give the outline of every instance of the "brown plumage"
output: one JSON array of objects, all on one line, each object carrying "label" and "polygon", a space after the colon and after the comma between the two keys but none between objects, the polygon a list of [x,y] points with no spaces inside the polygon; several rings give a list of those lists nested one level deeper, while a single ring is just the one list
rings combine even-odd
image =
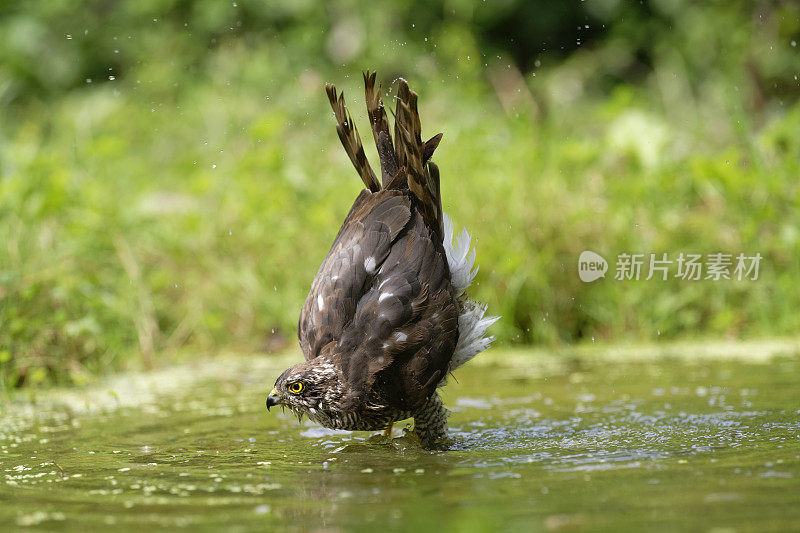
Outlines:
[{"label": "brown plumage", "polygon": [[[466,299],[463,292],[474,274],[468,242],[458,250],[452,246],[452,233],[445,237],[445,222],[441,206],[438,168],[430,160],[441,139],[441,133],[423,144],[416,95],[401,78],[398,91],[393,142],[375,73],[364,73],[367,110],[381,165],[381,185],[367,161],[359,135],[346,108],[344,98],[332,84],[326,87],[343,147],[367,188],[358,195],[314,280],[298,321],[298,335],[305,360],[282,373],[267,401],[267,406],[281,404],[328,427],[355,430],[379,430],[413,415],[416,431],[425,446],[445,437],[446,413],[436,392],[448,373],[486,347],[491,339],[482,335],[494,319],[482,317],[486,309]],[[458,280],[451,279],[451,269],[455,269]]]}]

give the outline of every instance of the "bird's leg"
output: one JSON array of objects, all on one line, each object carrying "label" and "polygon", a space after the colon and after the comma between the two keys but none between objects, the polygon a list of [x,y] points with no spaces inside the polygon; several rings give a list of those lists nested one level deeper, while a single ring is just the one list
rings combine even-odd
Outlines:
[{"label": "bird's leg", "polygon": [[443,404],[438,394],[434,393],[423,406],[414,416],[414,431],[425,448],[432,448],[436,442],[447,437],[447,419],[448,413]]},{"label": "bird's leg", "polygon": [[391,438],[392,434],[393,424],[393,422],[389,422],[389,423],[382,434],[383,437],[387,438]]}]

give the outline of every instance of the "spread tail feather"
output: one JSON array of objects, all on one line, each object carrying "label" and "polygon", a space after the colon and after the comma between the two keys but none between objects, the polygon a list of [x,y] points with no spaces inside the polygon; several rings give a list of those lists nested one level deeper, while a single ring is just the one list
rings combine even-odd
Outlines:
[{"label": "spread tail feather", "polygon": [[406,80],[399,78],[393,141],[384,105],[382,101],[380,84],[376,89],[376,72],[365,71],[364,76],[366,102],[371,128],[380,159],[382,186],[378,181],[366,157],[359,134],[346,107],[343,94],[338,94],[334,85],[326,83],[326,91],[337,121],[337,132],[345,150],[365,185],[371,192],[376,192],[382,188],[410,190],[427,224],[439,238],[443,238],[444,232],[438,167],[430,160],[442,137],[441,132],[424,143],[421,137],[421,126],[417,105],[418,95],[410,89]]},{"label": "spread tail feather", "polygon": [[400,166],[406,170],[408,187],[421,205],[422,214],[428,224],[437,234],[440,239],[444,236],[443,227],[438,167],[429,161],[440,141],[442,133],[423,143],[421,139],[421,127],[417,105],[418,95],[410,89],[406,81],[400,77],[395,115],[395,141],[397,158]]},{"label": "spread tail feather", "polygon": [[335,86],[331,84],[326,84],[326,91],[337,122],[337,132],[344,148],[351,161],[358,172],[366,187],[375,193],[381,188],[373,171],[366,157],[361,139],[349,113],[346,108],[343,93],[339,94],[338,99]]},{"label": "spread tail feather", "polygon": [[381,168],[381,177],[383,188],[387,188],[391,180],[397,173],[400,167],[392,141],[388,120],[381,96],[381,85],[375,90],[376,72],[365,71],[363,75],[364,79],[366,102],[370,123],[380,160]]}]

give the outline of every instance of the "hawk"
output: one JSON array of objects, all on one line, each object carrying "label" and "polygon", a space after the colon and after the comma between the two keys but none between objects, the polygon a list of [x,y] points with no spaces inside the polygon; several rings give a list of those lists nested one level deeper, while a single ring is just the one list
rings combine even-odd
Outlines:
[{"label": "hawk", "polygon": [[487,328],[500,317],[485,317],[486,307],[467,298],[465,292],[478,270],[473,268],[475,252],[465,229],[453,243],[453,226],[441,207],[439,168],[430,160],[442,137],[441,133],[423,143],[416,94],[401,77],[396,100],[393,140],[375,73],[364,72],[367,111],[380,160],[381,178],[380,183],[365,156],[363,145],[341,94],[329,83],[325,88],[337,122],[337,134],[366,187],[355,200],[313,282],[299,318],[298,335],[305,360],[282,372],[266,400],[267,408],[278,405],[288,408],[301,420],[303,415],[327,428],[351,430],[384,431],[390,436],[393,422],[414,417],[414,431],[424,447],[431,447],[446,437],[447,412],[436,390],[446,383],[446,376],[487,348],[493,338],[485,335]]}]

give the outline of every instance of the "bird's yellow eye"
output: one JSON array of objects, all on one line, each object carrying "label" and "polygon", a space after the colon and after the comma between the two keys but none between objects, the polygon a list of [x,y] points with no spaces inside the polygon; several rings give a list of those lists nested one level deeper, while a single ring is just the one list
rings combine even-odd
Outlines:
[{"label": "bird's yellow eye", "polygon": [[288,391],[294,394],[298,394],[302,392],[305,388],[305,385],[300,381],[296,381],[288,385]]}]

